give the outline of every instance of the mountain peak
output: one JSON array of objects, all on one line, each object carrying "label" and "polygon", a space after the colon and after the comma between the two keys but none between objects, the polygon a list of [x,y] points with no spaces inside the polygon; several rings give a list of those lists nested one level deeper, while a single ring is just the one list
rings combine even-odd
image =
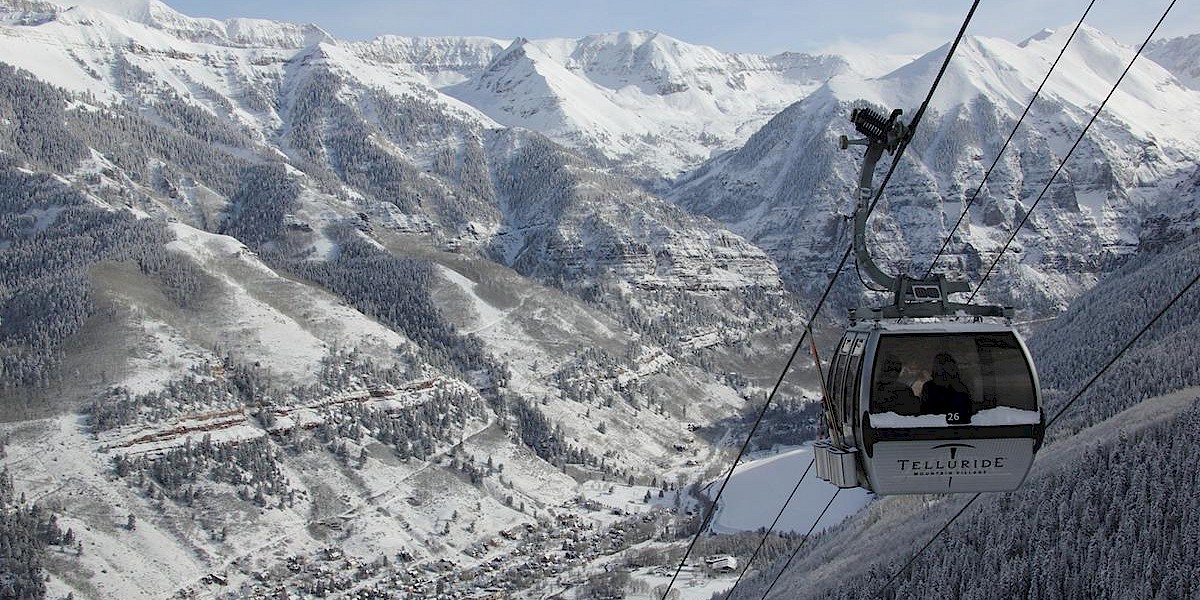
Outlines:
[{"label": "mountain peak", "polygon": [[[1016,44],[1019,47],[1024,48],[1034,43],[1050,41],[1060,47],[1075,28],[1075,24],[1068,24],[1055,28],[1045,28]],[[1102,31],[1085,23],[1080,26],[1076,36],[1105,40],[1116,43],[1112,37]]]},{"label": "mountain peak", "polygon": [[59,6],[68,11],[78,7],[102,12],[131,21],[149,25],[155,25],[155,16],[164,12],[178,14],[168,6],[157,0],[52,0],[52,4]]},{"label": "mountain peak", "polygon": [[209,38],[222,37],[224,26],[216,20],[207,18],[193,18],[176,10],[159,0],[50,0],[51,4],[60,7],[62,16],[71,15],[77,12],[100,13],[114,19],[137,24],[150,28],[169,32],[173,34],[190,33],[190,38],[203,37]]},{"label": "mountain peak", "polygon": [[59,7],[60,15],[68,19],[78,12],[92,14],[100,13],[110,18],[169,33],[187,41],[239,46],[257,46],[283,48],[298,48],[309,47],[319,43],[336,43],[335,38],[315,24],[299,24],[252,18],[234,18],[221,21],[215,19],[191,17],[175,10],[159,0],[49,0],[52,5]]},{"label": "mountain peak", "polygon": [[1023,48],[1034,42],[1042,41],[1050,37],[1055,33],[1055,29],[1045,28],[1030,36],[1018,43],[1018,46]]},{"label": "mountain peak", "polygon": [[630,47],[636,47],[657,40],[672,42],[679,41],[674,38],[653,30],[629,30],[625,31],[607,32],[588,35],[579,40],[580,45],[600,44],[607,45],[614,45]]},{"label": "mountain peak", "polygon": [[499,52],[495,54],[486,70],[492,70],[498,67],[506,65],[522,58],[527,58],[529,49],[532,47],[530,40],[524,37],[517,37]]},{"label": "mountain peak", "polygon": [[535,64],[541,56],[536,47],[526,37],[517,37],[508,46],[494,55],[484,71],[494,73],[502,71],[509,71],[521,63],[525,63],[528,70],[536,70]]},{"label": "mountain peak", "polygon": [[[958,46],[933,100],[932,107],[943,111],[969,103],[981,95],[1011,111],[1019,111],[1026,104],[1065,44],[1070,40],[1061,63],[1042,93],[1047,96],[1057,96],[1077,106],[1085,106],[1103,99],[1103,91],[1117,79],[1133,57],[1133,48],[1092,27],[1084,25],[1072,37],[1073,25],[1044,30],[1017,44],[1001,38],[974,36],[965,37]],[[881,78],[887,85],[882,91],[892,105],[915,109],[945,59],[949,47],[947,43]],[[1146,98],[1133,87],[1148,89],[1165,83],[1167,74],[1149,61],[1138,61],[1120,90],[1123,94]],[[1121,101],[1110,106],[1109,112],[1122,113],[1124,119],[1138,120],[1148,113],[1134,103]]]}]

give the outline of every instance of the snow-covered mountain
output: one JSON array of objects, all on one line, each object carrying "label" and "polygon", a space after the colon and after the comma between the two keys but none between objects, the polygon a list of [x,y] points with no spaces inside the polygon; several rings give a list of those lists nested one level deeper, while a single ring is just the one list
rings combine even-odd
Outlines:
[{"label": "snow-covered mountain", "polygon": [[1150,210],[1142,228],[1141,242],[1144,247],[1154,249],[1186,239],[1200,231],[1200,168],[1197,168],[1191,175],[1181,181],[1178,185],[1162,194],[1159,203]]},{"label": "snow-covered mountain", "polygon": [[[495,567],[478,581],[502,584],[520,565],[518,548],[542,534],[537,547],[561,553],[562,545],[611,539],[608,530],[667,518],[662,507],[639,502],[651,489],[679,497],[676,480],[694,480],[721,447],[701,442],[686,426],[723,428],[755,388],[727,381],[696,365],[707,349],[731,347],[765,327],[763,307],[778,302],[777,284],[756,286],[760,304],[736,302],[753,269],[713,279],[726,287],[699,287],[723,246],[705,243],[715,228],[705,228],[691,244],[655,246],[690,275],[683,287],[629,285],[621,254],[578,267],[599,284],[588,302],[530,279],[460,245],[445,250],[416,226],[406,229],[321,191],[328,173],[304,177],[295,166],[243,163],[253,144],[220,127],[204,130],[227,145],[219,149],[121,108],[68,109],[67,94],[0,65],[0,115],[19,117],[22,129],[0,128],[0,250],[5,266],[0,398],[5,416],[0,505],[34,521],[39,513],[15,500],[12,481],[61,525],[26,535],[10,520],[0,524],[0,535],[34,573],[17,584],[43,584],[40,544],[71,550],[72,558],[47,566],[51,594],[91,597],[162,597],[184,589],[202,593],[215,573],[240,585],[290,577],[289,563],[317,561],[327,546],[360,560],[440,564],[452,583],[484,557]],[[553,147],[517,155],[507,169],[564,152]],[[588,244],[604,242],[604,215],[588,215]],[[398,574],[377,566],[354,576],[380,584]],[[555,254],[532,252],[523,267],[549,270]],[[651,228],[656,217],[643,206],[626,216]],[[326,148],[342,162],[346,146],[330,143],[296,148]],[[287,584],[295,589],[313,584],[314,575],[299,575]],[[499,185],[499,195],[521,203],[525,197]],[[556,230],[552,224],[530,223],[526,233]],[[677,208],[662,205],[677,215],[670,222],[695,222]],[[629,264],[645,269],[646,256],[635,252]],[[166,100],[155,114],[178,117]],[[566,188],[561,201],[571,207],[575,191]],[[763,352],[775,352],[769,339],[757,339]],[[281,554],[259,555],[268,544]]]},{"label": "snow-covered mountain", "polygon": [[589,36],[578,40],[517,40],[495,56],[483,72],[445,91],[480,109],[504,125],[530,128],[636,173],[671,177],[716,152],[734,146],[782,107],[804,95],[833,75],[851,70],[843,59],[795,54],[768,56],[724,53],[708,47],[692,45],[659,33],[639,31]]},{"label": "snow-covered mountain", "polygon": [[[759,563],[729,597],[738,600],[761,598],[805,598],[922,597],[958,588],[965,597],[1183,597],[1195,591],[1195,579],[1181,574],[1193,572],[1200,558],[1163,541],[1197,536],[1197,520],[1185,517],[1200,498],[1193,482],[1200,473],[1193,462],[1181,459],[1196,452],[1195,434],[1200,431],[1200,361],[1196,360],[1200,288],[1191,288],[1051,426],[1028,479],[1017,492],[981,495],[953,524],[940,531],[971,497],[965,494],[887,497],[809,541],[794,561],[784,556]],[[1179,291],[1200,273],[1200,240],[1194,235],[1131,259],[1100,285],[1080,296],[1061,317],[1031,335],[1030,345],[1047,399],[1047,415],[1054,414]],[[931,540],[935,540],[902,573],[899,569]],[[784,568],[769,596],[764,593]]]},{"label": "snow-covered mountain", "polygon": [[[345,43],[315,26],[246,19],[196,19],[154,0],[17,1],[0,5],[0,389],[0,454],[1,547],[21,547],[28,572],[0,582],[49,586],[50,594],[93,598],[235,593],[437,593],[437,589],[541,598],[588,582],[614,565],[659,558],[698,524],[690,483],[711,481],[746,424],[738,419],[773,385],[799,327],[804,293],[849,234],[842,220],[859,159],[834,147],[851,105],[915,107],[941,57],[938,51],[914,60],[726,53],[645,31],[599,34],[579,39],[401,38]],[[1017,296],[1059,307],[1132,253],[1153,251],[1195,235],[1197,93],[1149,61],[1139,65],[1022,238],[1020,272],[1001,274]],[[928,258],[1063,38],[1047,31],[1021,44],[975,37],[963,46],[874,223],[877,256]],[[1017,218],[1131,50],[1089,29],[992,181],[947,264],[973,275]],[[815,383],[806,365],[788,381],[756,444],[794,444],[814,434]],[[857,299],[848,281],[834,303]]]},{"label": "snow-covered mountain", "polygon": [[[16,65],[69,90],[162,112],[165,97],[227,122],[248,150],[261,152],[273,147],[328,186],[349,185],[366,198],[359,208],[384,226],[429,232],[432,226],[454,243],[497,248],[506,261],[531,265],[536,254],[519,252],[525,238],[533,234],[557,236],[576,252],[616,266],[631,278],[650,277],[656,287],[673,277],[671,255],[693,258],[712,254],[708,247],[721,247],[721,264],[745,267],[745,273],[717,277],[725,283],[705,280],[713,264],[699,264],[681,274],[694,287],[728,287],[728,282],[771,280],[773,268],[761,253],[727,232],[715,234],[722,244],[692,243],[689,238],[709,239],[712,226],[612,178],[604,180],[626,191],[579,200],[571,190],[555,204],[539,197],[536,211],[510,183],[497,205],[495,183],[514,180],[509,147],[562,153],[546,145],[519,141],[529,133],[503,134],[506,141],[488,142],[497,124],[474,108],[437,91],[430,81],[445,80],[450,70],[465,76],[489,53],[486,39],[445,41],[383,38],[370,45],[341,45],[315,28],[265,22],[194,20],[154,2],[97,3],[100,8],[39,5],[36,11],[8,10],[1,44]],[[642,236],[648,243],[630,244],[625,225],[593,226],[612,219],[639,215],[660,214]],[[582,233],[547,229],[583,226],[553,213],[575,207],[592,215],[592,230]],[[636,210],[603,204],[631,193]],[[576,160],[572,181],[598,169]],[[541,127],[550,137],[568,135],[570,131]],[[630,247],[632,262],[610,256]],[[40,45],[35,53],[17,49],[30,43]],[[671,251],[664,245],[669,238],[683,245]],[[556,271],[555,265],[541,265],[541,272]],[[335,129],[322,128],[318,123],[336,123]]]},{"label": "snow-covered mountain", "polygon": [[[247,88],[305,49],[324,44],[346,73],[370,85],[439,89],[470,104],[502,125],[531,128],[628,173],[653,181],[670,178],[714,154],[737,145],[774,114],[833,75],[853,71],[849,63],[837,57],[786,53],[775,56],[725,53],[649,31],[595,35],[576,40],[505,41],[486,38],[407,38],[384,36],[370,42],[338,42],[318,27],[249,19],[217,20],[184,16],[156,0],[91,0],[83,3],[32,3],[27,9],[1,8],[11,64],[32,70],[58,86],[89,91],[109,100],[120,96],[107,81],[105,65],[120,51],[139,54],[174,74],[161,79],[181,92],[210,89],[231,100],[243,120],[270,111]],[[30,42],[48,45],[44,54],[18,50]],[[249,93],[249,106],[236,100]]]},{"label": "snow-covered mountain", "polygon": [[[756,397],[794,316],[795,302],[782,289],[777,270],[762,251],[705,217],[697,217],[538,132],[502,127],[482,112],[438,90],[433,81],[470,60],[430,59],[445,71],[367,56],[313,28],[263,22],[193,20],[152,1],[71,6],[40,3],[4,5],[0,23],[0,254],[6,266],[0,330],[0,397],[6,419],[3,453],[34,458],[58,447],[57,461],[6,461],[0,480],[0,506],[36,522],[34,509],[18,505],[9,476],[40,508],[53,504],[63,527],[38,529],[17,583],[41,588],[43,545],[87,548],[48,568],[51,594],[91,597],[148,597],[203,591],[215,572],[241,585],[291,572],[288,562],[315,560],[328,545],[361,559],[437,564],[455,584],[470,570],[482,589],[518,576],[522,589],[546,583],[518,573],[526,536],[553,553],[630,528],[680,528],[689,516],[668,517],[665,505],[686,503],[679,489],[702,476],[749,397]],[[370,586],[397,576],[431,588],[433,579],[375,569]],[[600,555],[573,549],[558,565],[585,565]],[[730,379],[736,360],[765,365],[757,372]],[[33,540],[6,520],[0,538]],[[253,559],[269,539],[285,554]],[[288,584],[314,592],[306,573]],[[651,490],[664,492],[662,503],[642,502]]]},{"label": "snow-covered mountain", "polygon": [[1164,67],[1177,77],[1181,83],[1193,89],[1200,89],[1200,67],[1195,59],[1200,51],[1200,34],[1195,34],[1188,36],[1154,41],[1147,48],[1145,52],[1146,56]]},{"label": "snow-covered mountain", "polygon": [[[1157,64],[1140,59],[1106,107],[1018,239],[1019,270],[1011,261],[1003,270],[997,298],[1040,309],[1062,305],[1138,244],[1143,216],[1195,165],[1200,152],[1200,97]],[[903,108],[910,116],[921,101],[946,52],[944,47],[872,81],[842,74],[776,116],[743,146],[683,176],[670,195],[683,206],[718,219],[768,252],[797,287],[824,282],[830,256],[848,243],[851,194],[862,152],[837,150],[837,135],[856,136],[846,119],[852,107]],[[967,38],[960,46],[872,223],[874,254],[893,271],[923,273],[1070,31],[1044,32],[1018,44],[999,39]],[[960,229],[940,267],[977,277],[1026,211],[1134,51],[1093,28],[1082,28]],[[882,160],[877,184],[888,165]]]},{"label": "snow-covered mountain", "polygon": [[355,53],[365,58],[380,62],[404,65],[426,76],[434,86],[440,88],[460,83],[477,76],[483,72],[492,59],[508,45],[511,41],[490,38],[462,36],[454,37],[406,37],[385,35],[368,42],[352,42],[347,44],[355,48]]}]

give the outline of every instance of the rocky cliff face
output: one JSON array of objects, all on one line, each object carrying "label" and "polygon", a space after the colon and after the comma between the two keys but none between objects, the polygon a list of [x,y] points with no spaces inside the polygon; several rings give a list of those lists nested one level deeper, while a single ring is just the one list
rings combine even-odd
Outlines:
[{"label": "rocky cliff face", "polygon": [[[835,147],[852,106],[915,108],[940,59],[939,52],[873,79],[838,57],[733,55],[645,31],[598,35],[578,40],[384,39],[349,45],[310,25],[189,18],[154,0],[87,0],[81,5],[20,1],[0,6],[0,201],[0,322],[0,403],[9,422],[0,427],[17,485],[78,534],[88,550],[45,561],[55,596],[158,597],[207,593],[215,572],[249,594],[310,585],[305,560],[347,550],[374,564],[402,558],[447,585],[500,586],[541,597],[558,563],[531,567],[527,558],[582,543],[596,552],[561,563],[595,572],[631,543],[693,528],[681,490],[727,459],[725,442],[740,434],[738,415],[773,386],[801,322],[800,309],[849,241],[849,197],[860,159]],[[1050,312],[1131,252],[1159,247],[1197,231],[1197,94],[1150,62],[1139,66],[1043,202],[987,296]],[[1020,44],[974,39],[965,44],[872,223],[872,252],[893,271],[922,270],[954,220],[1062,38],[1051,31]],[[1001,163],[940,267],[974,278],[1020,218],[1130,51],[1089,30]],[[765,445],[807,440],[813,381],[793,372]],[[858,281],[843,276],[834,306],[861,301]],[[386,568],[363,574],[365,585],[397,583]],[[474,566],[486,555],[492,575]]]},{"label": "rocky cliff face", "polygon": [[728,53],[686,43],[655,32],[626,32],[590,36],[577,40],[517,40],[490,61],[486,68],[444,91],[480,109],[502,124],[534,129],[626,173],[659,185],[714,153],[735,146],[782,107],[804,95],[832,75],[852,70],[841,58],[786,54],[773,57]]},{"label": "rocky cliff face", "polygon": [[1146,57],[1162,66],[1175,75],[1182,84],[1193,89],[1200,89],[1200,67],[1195,59],[1200,49],[1200,33],[1187,36],[1153,41],[1148,47],[1145,52]]},{"label": "rocky cliff face", "polygon": [[1197,169],[1172,188],[1165,190],[1158,203],[1149,210],[1143,223],[1139,241],[1143,248],[1154,250],[1186,239],[1200,231],[1200,169]]},{"label": "rocky cliff face", "polygon": [[[854,105],[915,109],[944,53],[943,48],[878,78],[865,78],[845,59],[792,54],[771,57],[724,53],[651,32],[606,33],[576,40],[504,41],[482,38],[382,38],[366,43],[342,44],[315,27],[250,20],[192,19],[160,3],[93,0],[85,7],[35,2],[5,9],[3,46],[13,63],[75,93],[132,106],[185,126],[217,119],[246,152],[287,157],[319,194],[348,201],[332,213],[364,214],[378,226],[430,235],[455,248],[477,248],[531,274],[593,276],[610,272],[637,286],[728,287],[770,280],[777,269],[795,290],[819,286],[845,238],[858,157],[835,150],[836,136],[849,132],[845,116]],[[1014,295],[1043,308],[1058,306],[1137,245],[1145,213],[1195,165],[1198,92],[1185,87],[1189,37],[1156,44],[1150,51],[1177,74],[1175,78],[1149,60],[1140,61],[1018,238],[1014,259],[1001,270],[997,298]],[[1019,44],[975,37],[964,42],[872,225],[875,255],[895,272],[925,269],[1067,33],[1046,31]],[[940,267],[975,278],[1026,211],[1132,50],[1085,27],[973,207]],[[723,232],[680,211],[614,173],[633,174],[689,211],[724,224]],[[744,141],[743,145],[704,163],[708,154]],[[692,169],[672,184],[663,176]]]},{"label": "rocky cliff face", "polygon": [[[564,103],[517,81],[532,60],[558,68],[563,77],[573,77],[538,45],[519,41],[503,52],[497,41],[480,38],[411,39],[388,37],[364,44],[341,44],[315,27],[261,21],[193,19],[151,0],[73,7],[48,3],[5,9],[3,46],[15,64],[73,92],[138,109],[195,133],[206,127],[224,134],[220,139],[260,158],[282,157],[302,174],[301,184],[312,191],[305,213],[324,215],[305,222],[317,227],[363,215],[374,226],[422,234],[457,249],[482,250],[529,273],[554,279],[564,272],[575,278],[610,274],[637,286],[705,289],[778,284],[773,265],[761,251],[710,221],[698,219],[534,132],[506,130],[480,111],[438,91],[448,81],[471,81],[509,99],[501,113],[532,115],[540,104],[549,111]],[[160,154],[147,159],[163,162],[160,176],[134,175],[142,184],[179,190],[201,184],[222,191],[211,175]],[[547,120],[540,129],[552,138],[579,137],[565,122],[555,130]],[[190,219],[205,211],[190,205],[178,215]],[[605,71],[593,55],[590,69]],[[601,39],[585,44],[598,53]],[[32,43],[39,52],[19,48]]]},{"label": "rocky cliff face", "polygon": [[707,219],[694,217],[677,207],[662,202],[626,180],[595,170],[584,160],[538,136],[509,132],[497,136],[492,144],[493,153],[507,157],[498,162],[494,177],[503,216],[490,238],[490,247],[501,260],[526,273],[577,280],[586,280],[616,274],[638,287],[652,289],[727,290],[750,286],[778,289],[780,282],[773,264],[762,251]]}]

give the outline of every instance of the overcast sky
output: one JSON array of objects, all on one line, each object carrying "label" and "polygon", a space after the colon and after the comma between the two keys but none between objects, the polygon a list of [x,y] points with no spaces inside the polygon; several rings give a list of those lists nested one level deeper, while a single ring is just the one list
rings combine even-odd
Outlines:
[{"label": "overcast sky", "polygon": [[[510,39],[520,36],[532,39],[559,37],[577,38],[590,33],[651,29],[691,43],[713,46],[721,50],[772,54],[786,50],[810,52],[852,45],[883,53],[915,53],[930,50],[950,40],[971,4],[963,0],[858,1],[732,0],[343,0],[165,0],[168,5],[188,15],[220,18],[253,17],[317,24],[341,40],[365,40],[387,33],[408,36],[471,35]],[[1086,0],[984,0],[972,23],[970,33],[1019,41],[1042,29],[1073,25],[1087,4]],[[1086,22],[1130,44],[1140,43],[1170,0],[1099,0]],[[1171,37],[1200,32],[1200,2],[1178,1],[1157,37]]]}]

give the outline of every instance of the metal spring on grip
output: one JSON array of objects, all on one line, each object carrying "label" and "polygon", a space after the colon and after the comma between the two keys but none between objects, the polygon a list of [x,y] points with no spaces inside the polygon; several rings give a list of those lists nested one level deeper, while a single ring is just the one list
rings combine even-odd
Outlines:
[{"label": "metal spring on grip", "polygon": [[887,132],[891,124],[889,119],[873,109],[869,108],[857,108],[852,110],[851,119],[857,131],[871,138],[881,140],[886,140],[887,136]]}]

